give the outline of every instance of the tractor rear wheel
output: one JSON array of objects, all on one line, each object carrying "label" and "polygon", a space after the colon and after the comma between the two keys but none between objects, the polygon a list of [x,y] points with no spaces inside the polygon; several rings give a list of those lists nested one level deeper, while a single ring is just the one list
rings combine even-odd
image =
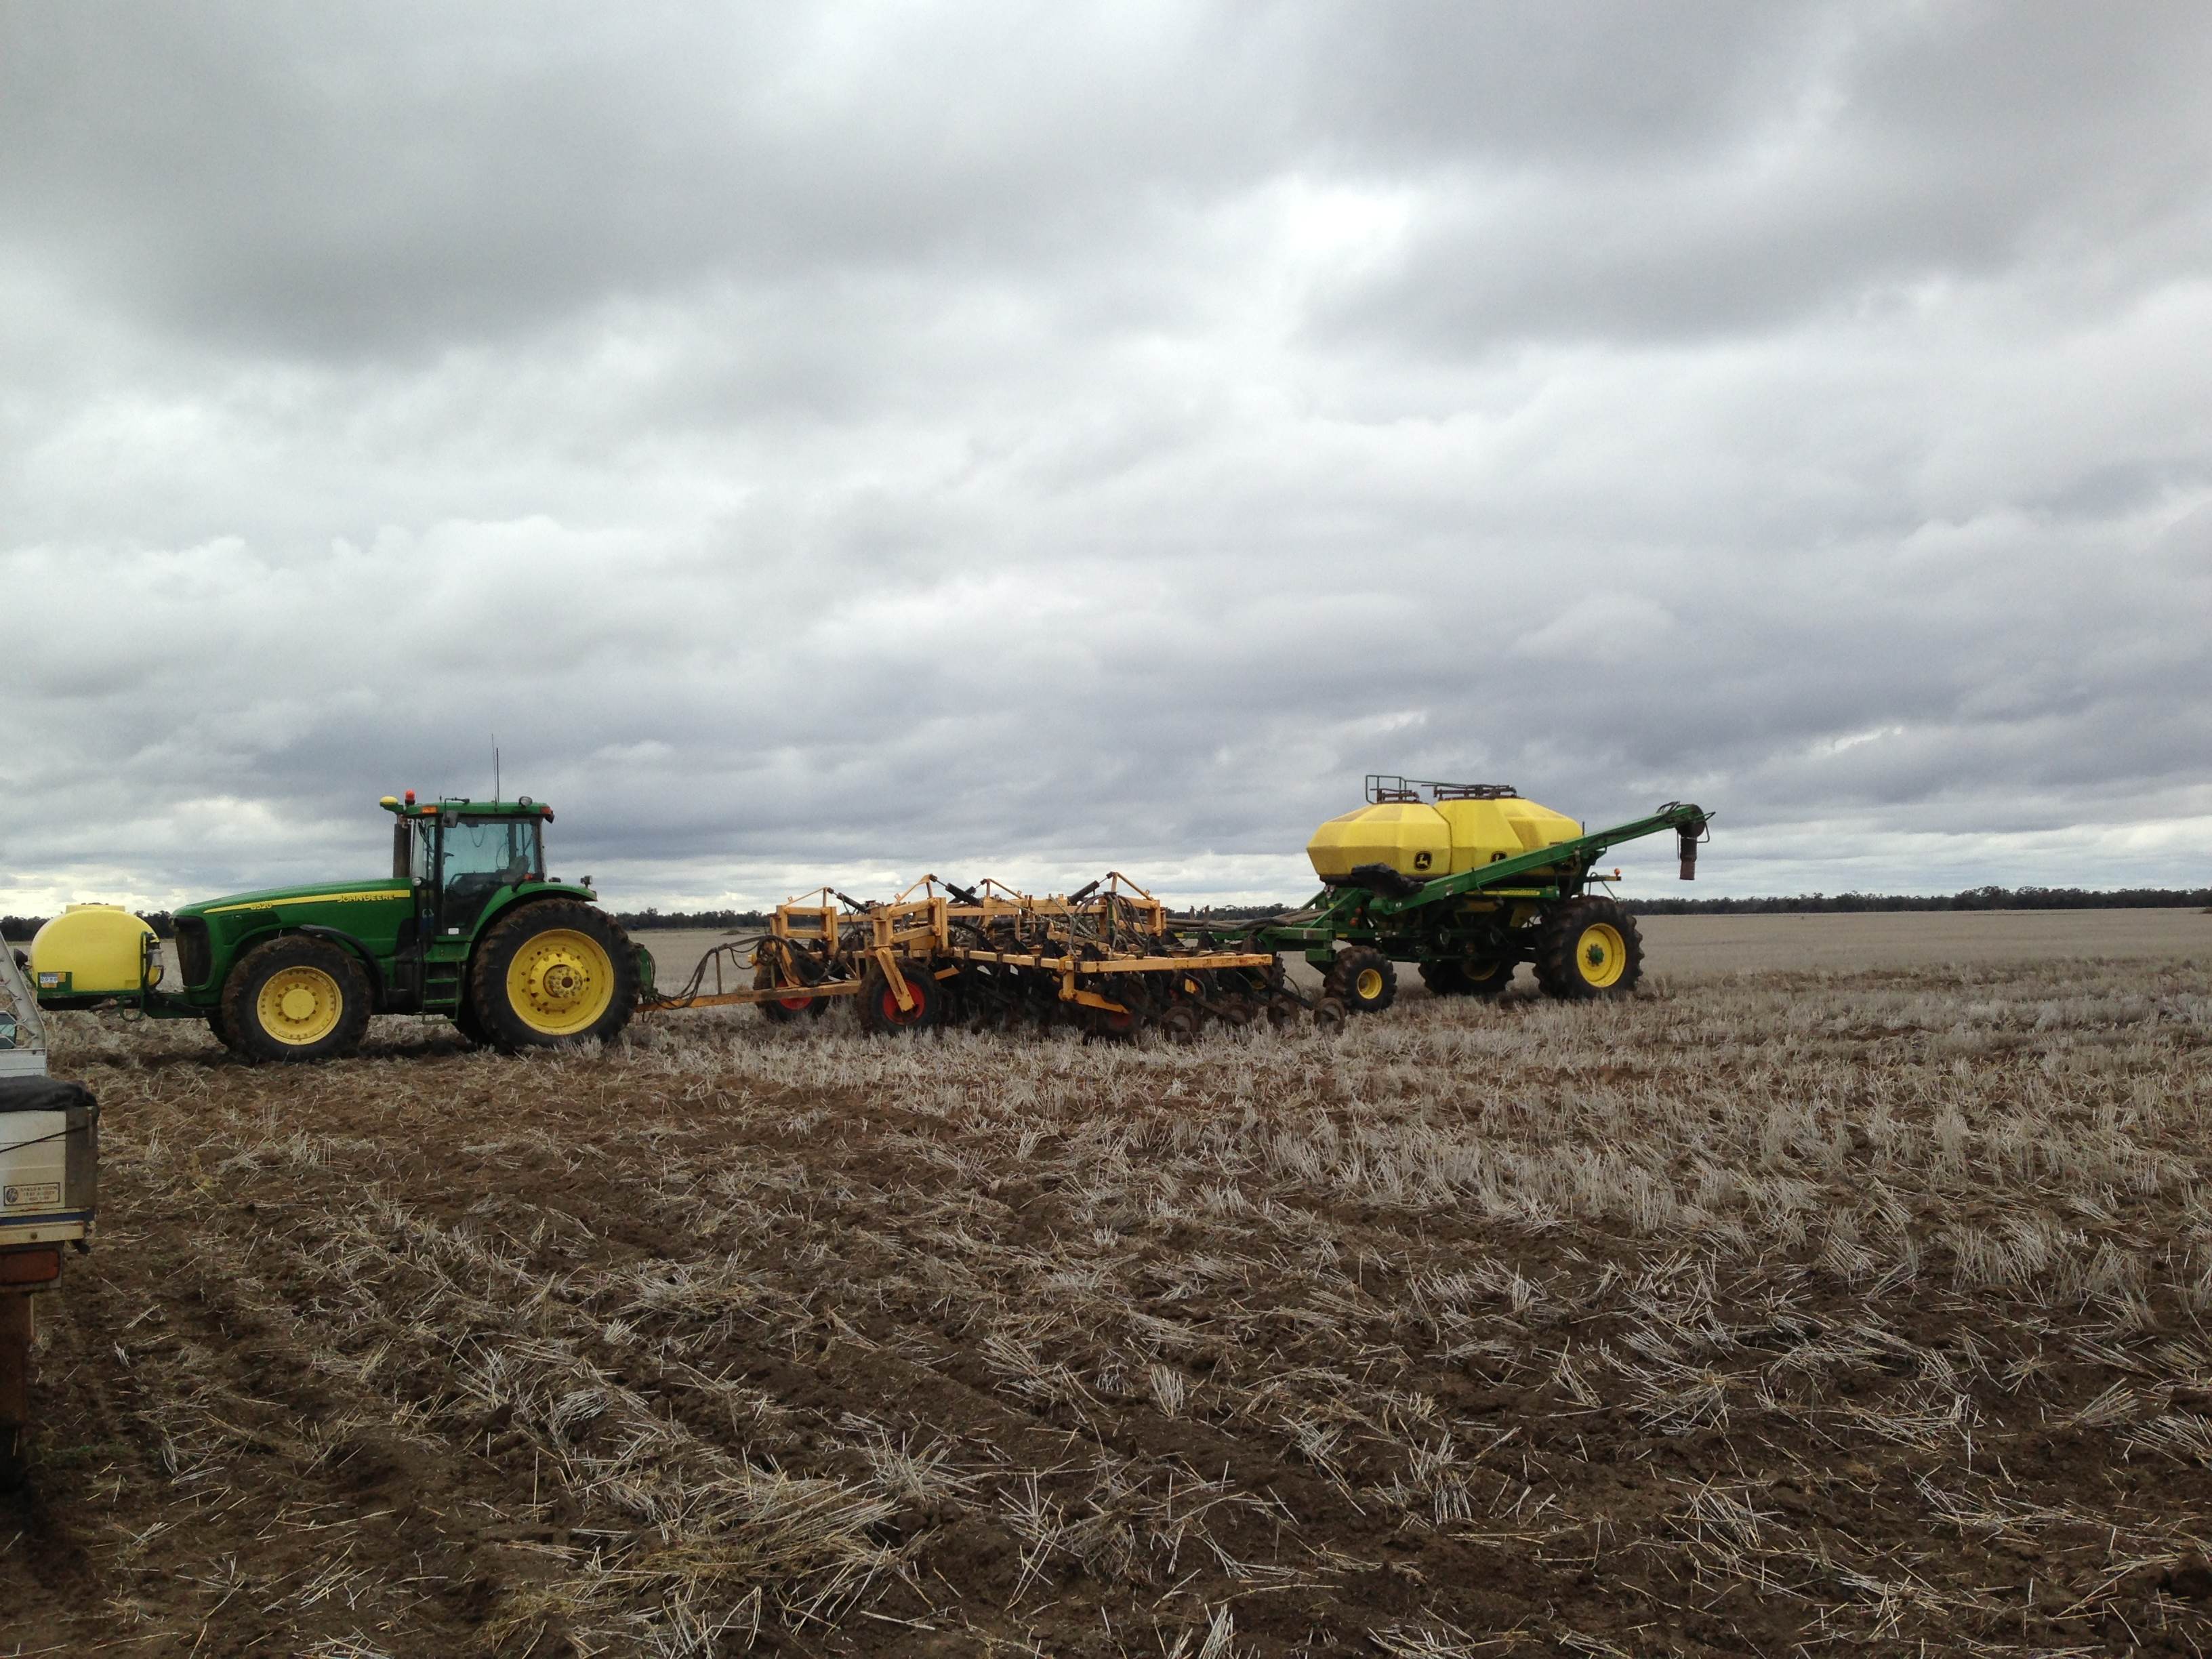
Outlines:
[{"label": "tractor rear wheel", "polygon": [[577,900],[544,899],[526,904],[495,922],[476,950],[470,976],[469,1002],[491,1044],[506,1052],[610,1039],[623,1030],[635,1012],[638,992],[637,956],[624,930],[606,913]]},{"label": "tractor rear wheel", "polygon": [[1370,947],[1354,947],[1339,954],[1324,982],[1327,994],[1338,999],[1348,1012],[1355,1014],[1378,1012],[1388,1008],[1395,999],[1396,985],[1395,965],[1382,952]]},{"label": "tractor rear wheel", "polygon": [[1517,964],[1510,960],[1487,962],[1468,960],[1425,961],[1419,965],[1419,974],[1432,995],[1470,995],[1488,999],[1502,995],[1513,980]]},{"label": "tractor rear wheel", "polygon": [[289,935],[266,941],[241,957],[226,979],[219,1011],[221,1024],[210,1021],[218,1037],[248,1061],[309,1062],[343,1057],[358,1048],[372,1012],[370,987],[356,959],[342,946],[313,935]]},{"label": "tractor rear wheel", "polygon": [[1586,896],[1561,905],[1537,923],[1534,965],[1539,986],[1547,995],[1566,1000],[1616,1000],[1629,997],[1641,975],[1641,939],[1634,919],[1616,900]]},{"label": "tractor rear wheel", "polygon": [[938,983],[925,963],[902,960],[897,964],[908,991],[909,1006],[902,1007],[891,981],[880,963],[872,962],[864,975],[859,998],[859,1018],[863,1030],[872,1033],[913,1030],[934,1024],[943,1012],[944,999]]},{"label": "tractor rear wheel", "polygon": [[471,1001],[465,996],[449,1018],[458,1032],[471,1048],[482,1048],[489,1045],[490,1038]]}]

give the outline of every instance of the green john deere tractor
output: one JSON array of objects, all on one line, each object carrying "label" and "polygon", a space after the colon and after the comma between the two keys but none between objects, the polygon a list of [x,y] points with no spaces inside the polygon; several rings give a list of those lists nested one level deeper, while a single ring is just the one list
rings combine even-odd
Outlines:
[{"label": "green john deere tractor", "polygon": [[33,943],[30,964],[40,1003],[55,1008],[136,1006],[150,1017],[202,1018],[231,1050],[251,1060],[313,1061],[343,1056],[356,1048],[374,1013],[444,1014],[472,1041],[512,1051],[607,1038],[624,1029],[652,975],[651,959],[594,901],[592,888],[546,877],[544,831],[554,814],[543,802],[446,799],[418,805],[412,792],[380,802],[395,817],[392,872],[386,878],[248,892],[182,907],[174,916],[180,991],[162,990],[161,951],[146,923],[114,906],[75,905],[47,924]]}]

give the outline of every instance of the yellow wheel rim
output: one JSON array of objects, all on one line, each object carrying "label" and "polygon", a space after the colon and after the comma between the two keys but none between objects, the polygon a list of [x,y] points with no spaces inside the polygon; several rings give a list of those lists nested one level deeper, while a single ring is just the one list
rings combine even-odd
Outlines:
[{"label": "yellow wheel rim", "polygon": [[1589,985],[1601,989],[1617,984],[1627,969],[1627,954],[1625,939],[1620,931],[1607,923],[1595,923],[1584,929],[1578,942],[1577,957],[1581,975]]},{"label": "yellow wheel rim", "polygon": [[279,970],[264,981],[257,996],[255,1012],[262,1030],[275,1041],[290,1046],[309,1046],[327,1037],[337,1027],[343,1012],[343,994],[337,980],[320,969],[299,964]]},{"label": "yellow wheel rim", "polygon": [[1383,987],[1383,979],[1381,971],[1372,967],[1363,969],[1355,976],[1354,986],[1356,994],[1362,1001],[1372,1001],[1381,995]]},{"label": "yellow wheel rim", "polygon": [[589,1029],[605,1012],[613,996],[615,976],[612,961],[601,944],[585,933],[567,929],[550,929],[531,937],[520,947],[507,972],[507,994],[511,1008],[526,1027],[542,1035],[562,1037]]}]

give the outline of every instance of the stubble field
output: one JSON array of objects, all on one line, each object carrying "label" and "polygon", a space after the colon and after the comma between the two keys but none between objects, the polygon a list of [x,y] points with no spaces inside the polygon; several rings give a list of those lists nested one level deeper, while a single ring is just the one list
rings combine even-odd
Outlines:
[{"label": "stubble field", "polygon": [[1243,1033],[1177,1048],[966,1035],[869,1043],[843,1018],[792,1031],[744,1013],[641,1022],[609,1053],[514,1060],[467,1051],[439,1024],[380,1021],[362,1059],[306,1072],[236,1066],[198,1028],[61,1021],[54,1066],[100,1092],[106,1135],[101,1236],[46,1307],[32,1487],[0,1504],[0,1654],[787,1654],[1162,1656],[2178,1651],[2212,1648],[2212,917],[2172,915],[2051,918],[1654,918],[1646,994],[1626,1006],[1559,1006],[1520,989],[1499,1006],[1409,996],[1337,1038]]}]

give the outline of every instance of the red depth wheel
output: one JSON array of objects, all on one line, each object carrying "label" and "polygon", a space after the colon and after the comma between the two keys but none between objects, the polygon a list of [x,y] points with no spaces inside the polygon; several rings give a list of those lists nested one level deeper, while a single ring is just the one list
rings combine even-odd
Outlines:
[{"label": "red depth wheel", "polygon": [[941,999],[940,988],[925,964],[902,963],[898,965],[910,1000],[909,1006],[901,1008],[896,991],[881,965],[871,966],[861,995],[861,1011],[865,1024],[876,1030],[906,1030],[933,1024],[938,1015]]}]

